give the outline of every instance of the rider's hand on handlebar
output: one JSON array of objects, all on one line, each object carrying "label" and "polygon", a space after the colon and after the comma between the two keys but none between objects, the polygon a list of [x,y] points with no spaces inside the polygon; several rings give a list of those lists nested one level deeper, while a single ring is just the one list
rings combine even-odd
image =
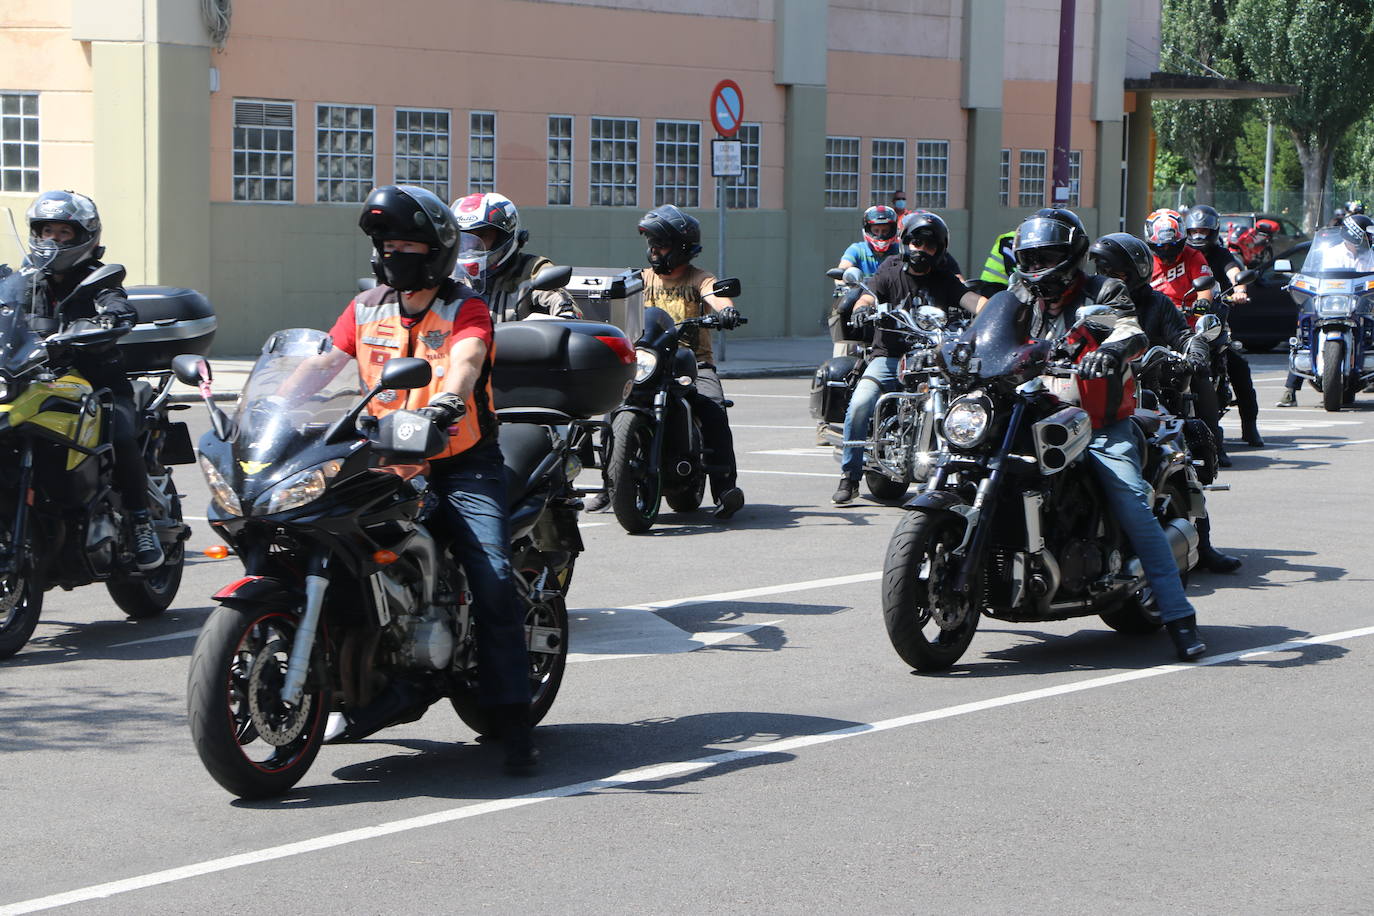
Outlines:
[{"label": "rider's hand on handlebar", "polygon": [[1115,352],[1099,348],[1085,355],[1078,364],[1079,376],[1085,379],[1092,379],[1108,377],[1116,372],[1120,365],[1120,361]]},{"label": "rider's hand on handlebar", "polygon": [[466,405],[458,394],[444,393],[431,400],[427,406],[416,411],[429,419],[442,430],[446,430],[465,415],[467,411]]},{"label": "rider's hand on handlebar", "polygon": [[873,320],[876,314],[876,308],[872,305],[863,305],[857,307],[852,310],[849,324],[853,327],[859,327]]},{"label": "rider's hand on handlebar", "polygon": [[724,330],[732,330],[736,328],[741,324],[743,320],[737,308],[733,306],[727,306],[718,312],[719,317],[720,327]]}]

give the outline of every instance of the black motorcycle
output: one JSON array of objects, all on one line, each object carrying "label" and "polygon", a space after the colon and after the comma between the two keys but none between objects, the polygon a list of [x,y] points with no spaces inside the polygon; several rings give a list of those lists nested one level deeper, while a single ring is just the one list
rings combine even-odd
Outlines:
[{"label": "black motorcycle", "polygon": [[[637,362],[633,385],[623,404],[612,412],[612,442],[607,473],[615,519],[629,533],[642,533],[650,529],[658,517],[663,498],[675,512],[691,512],[701,506],[709,473],[714,469],[712,457],[704,447],[699,422],[690,403],[697,376],[696,356],[690,345],[697,334],[721,327],[719,315],[712,314],[676,323],[664,310],[651,306],[644,311],[644,329],[636,345]],[[739,296],[739,280],[731,278],[717,281],[711,295],[729,298]]]},{"label": "black motorcycle", "polygon": [[[324,742],[331,711],[337,713],[330,740],[357,740],[391,725],[418,719],[434,701],[447,697],[463,721],[481,735],[499,728],[490,709],[477,704],[478,671],[472,610],[463,572],[447,551],[441,516],[429,517],[424,459],[442,449],[444,437],[422,414],[399,410],[376,420],[362,411],[383,390],[422,387],[431,379],[428,362],[410,358],[391,358],[373,390],[361,392],[352,360],[311,380],[312,396],[287,401],[277,395],[287,378],[299,378],[333,349],[329,337],[316,329],[274,333],[264,347],[231,419],[206,397],[214,428],[200,441],[201,463],[212,493],[210,524],[242,560],[245,575],[213,596],[220,606],[208,618],[194,648],[188,687],[189,722],[197,751],[210,774],[229,791],[247,799],[281,794],[303,777]],[[561,685],[568,648],[566,595],[582,544],[576,523],[582,503],[575,488],[579,418],[535,398],[500,428],[509,497],[512,569],[526,610],[532,725],[546,715]],[[516,360],[578,349],[548,342],[576,332],[565,325],[582,325],[622,381],[629,376],[630,341],[612,327],[593,322],[539,322],[509,347]],[[209,365],[189,355],[176,360],[177,377],[208,392]]]},{"label": "black motorcycle", "polygon": [[[950,403],[943,424],[946,447],[924,492],[909,502],[889,544],[883,579],[883,609],[889,638],[900,657],[918,671],[942,671],[957,662],[969,645],[982,615],[1015,622],[1059,620],[1096,614],[1117,631],[1146,634],[1161,626],[1141,564],[1108,509],[1084,453],[1093,435],[1088,413],[1055,397],[1042,374],[1073,380],[1073,368],[1051,364],[1052,341],[1027,340],[1019,302],[1009,295],[991,299],[961,337],[944,345],[941,357],[954,389],[965,393]],[[1134,417],[1149,443],[1145,473],[1155,492],[1155,510],[1182,571],[1196,564],[1198,541],[1195,520],[1205,512],[1201,488],[1181,444],[1181,424],[1168,425],[1156,412],[1141,410]],[[1076,326],[1102,340],[1109,334],[1112,310],[1104,305],[1082,308]]]}]

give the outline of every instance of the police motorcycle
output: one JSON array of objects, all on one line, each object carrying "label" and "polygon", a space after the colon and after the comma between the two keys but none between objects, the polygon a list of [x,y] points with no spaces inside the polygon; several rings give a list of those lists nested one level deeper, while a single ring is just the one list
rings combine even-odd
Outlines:
[{"label": "police motorcycle", "polygon": [[[1072,383],[1077,370],[1053,357],[1109,336],[1114,319],[1111,308],[1093,304],[1080,309],[1073,330],[1059,342],[1027,339],[1020,303],[1008,295],[992,298],[958,339],[944,343],[940,358],[959,396],[950,403],[943,423],[946,445],[922,493],[910,501],[890,541],[883,576],[883,613],[890,641],[902,660],[921,672],[947,670],[966,652],[982,615],[1013,622],[1036,622],[1097,615],[1112,628],[1125,633],[1151,633],[1161,625],[1142,566],[1107,507],[1084,454],[1093,434],[1088,413],[1057,398],[1042,375],[1057,383]],[[1154,507],[1181,571],[1190,570],[1198,558],[1197,520],[1205,512],[1202,491],[1176,428],[1169,430],[1158,412],[1141,408],[1134,417],[1149,441],[1144,477],[1154,489]]]},{"label": "police motorcycle", "polygon": [[904,496],[912,482],[925,481],[941,446],[939,424],[948,398],[948,386],[935,356],[946,338],[960,331],[963,321],[928,303],[910,309],[879,302],[856,267],[843,271],[835,267],[826,274],[856,292],[871,294],[877,304],[869,319],[899,333],[911,344],[897,366],[900,390],[881,394],[875,406],[872,424],[866,439],[849,443],[843,439],[844,418],[854,390],[867,364],[867,357],[833,357],[818,367],[812,381],[810,405],[812,417],[818,421],[820,443],[832,445],[838,461],[846,445],[864,446],[865,484],[873,497],[887,502]]},{"label": "police motorcycle", "polygon": [[[1374,380],[1374,255],[1367,251],[1354,258],[1347,252],[1339,227],[1318,229],[1300,274],[1295,274],[1287,287],[1299,309],[1297,333],[1290,341],[1290,371],[1309,381],[1322,393],[1323,408],[1332,412],[1353,404],[1356,394]],[[1286,261],[1279,261],[1276,269],[1292,268]]]},{"label": "police motorcycle", "polygon": [[[698,334],[722,327],[720,316],[713,313],[676,322],[667,312],[654,306],[644,309],[644,328],[635,345],[636,366],[632,385],[621,404],[612,413],[612,432],[607,473],[610,490],[610,505],[618,522],[628,533],[644,533],[656,522],[663,499],[675,512],[690,512],[700,508],[712,465],[689,396],[695,389],[697,374],[696,354],[691,346]],[[734,299],[741,292],[738,278],[717,279],[710,295]],[[739,317],[738,324],[747,324],[747,318]]]},{"label": "police motorcycle", "polygon": [[[118,607],[133,619],[159,616],[173,602],[182,579],[185,540],[189,535],[170,466],[195,461],[186,424],[168,421],[171,375],[141,350],[125,363],[134,379],[138,438],[148,470],[149,511],[166,560],[159,568],[140,573],[134,559],[133,526],[113,481],[115,455],[111,437],[114,403],[108,389],[96,389],[73,368],[73,357],[84,349],[104,347],[133,336],[135,326],[106,324],[107,319],[75,322],[68,329],[42,339],[26,317],[33,275],[18,271],[0,279],[0,491],[0,659],[14,655],[27,643],[40,617],[45,592],[56,585],[66,590],[101,581]],[[121,286],[126,269],[111,263],[92,272],[79,286],[94,289]]]},{"label": "police motorcycle", "polygon": [[[188,717],[194,743],[205,768],[226,790],[247,799],[284,793],[304,776],[326,740],[358,740],[389,726],[416,720],[436,701],[447,698],[463,722],[479,734],[493,734],[499,725],[477,699],[478,669],[471,598],[427,489],[425,458],[443,449],[444,437],[424,415],[402,409],[376,419],[363,411],[383,391],[424,387],[431,378],[427,361],[400,357],[387,361],[377,387],[362,392],[354,360],[313,379],[314,395],[290,401],[275,395],[307,359],[332,350],[330,336],[313,328],[278,331],[265,344],[231,418],[213,402],[208,361],[189,355],[176,359],[177,378],[202,388],[213,427],[200,441],[200,464],[212,492],[209,523],[243,563],[245,575],[221,589],[193,650],[188,686]],[[582,504],[575,480],[582,467],[575,445],[580,420],[615,404],[633,367],[630,343],[618,329],[594,321],[517,322],[497,329],[497,352],[509,351],[508,371],[492,370],[507,477],[512,563],[517,592],[525,603],[531,692],[530,724],[544,718],[560,689],[569,648],[566,598],[582,543],[577,523]],[[529,386],[531,371],[544,374],[542,388]]]}]

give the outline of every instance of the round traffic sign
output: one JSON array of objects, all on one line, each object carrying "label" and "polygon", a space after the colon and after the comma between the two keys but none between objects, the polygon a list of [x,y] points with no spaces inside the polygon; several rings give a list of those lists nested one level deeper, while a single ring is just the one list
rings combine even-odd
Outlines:
[{"label": "round traffic sign", "polygon": [[710,109],[712,122],[719,134],[725,137],[733,137],[741,127],[743,112],[743,98],[741,88],[732,80],[726,79],[719,82],[711,93]]}]

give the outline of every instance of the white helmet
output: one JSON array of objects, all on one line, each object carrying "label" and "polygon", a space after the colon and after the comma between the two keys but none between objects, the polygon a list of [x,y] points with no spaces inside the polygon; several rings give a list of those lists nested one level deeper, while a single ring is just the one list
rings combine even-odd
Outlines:
[{"label": "white helmet", "polygon": [[472,194],[455,200],[451,206],[460,232],[471,233],[488,228],[496,230],[497,238],[481,254],[470,251],[462,252],[454,275],[470,281],[480,281],[488,275],[498,275],[526,242],[529,233],[521,227],[518,210],[512,201],[499,192]]}]

